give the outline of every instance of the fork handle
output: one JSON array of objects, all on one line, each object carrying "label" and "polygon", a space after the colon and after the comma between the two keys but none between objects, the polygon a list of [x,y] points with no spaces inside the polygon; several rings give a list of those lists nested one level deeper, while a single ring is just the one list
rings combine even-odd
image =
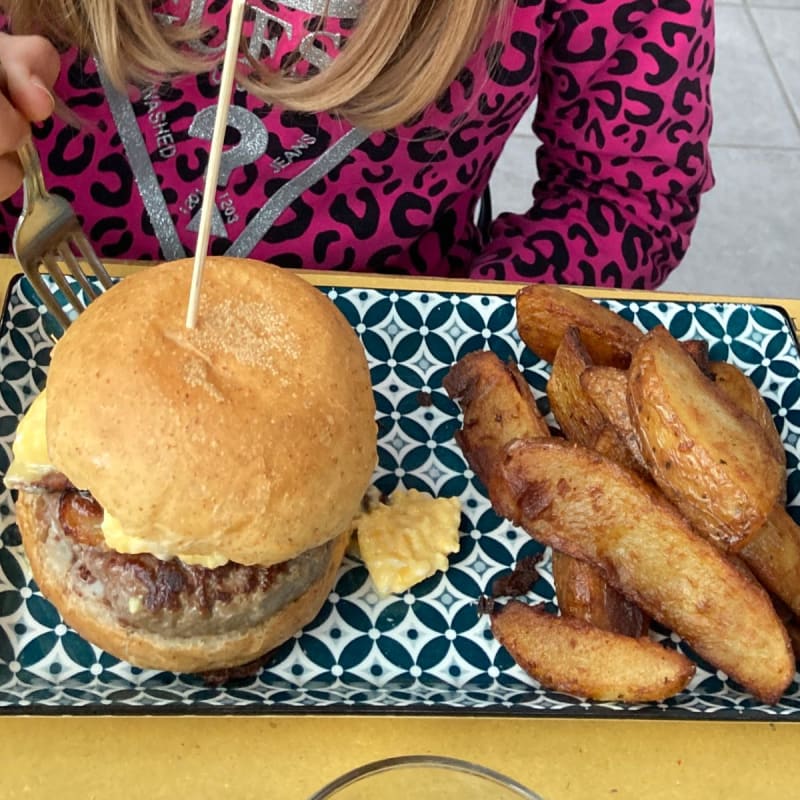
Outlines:
[{"label": "fork handle", "polygon": [[43,177],[40,159],[31,139],[29,139],[18,148],[17,154],[22,166],[24,174],[24,188],[26,196],[32,198],[35,196],[46,197],[48,193]]}]

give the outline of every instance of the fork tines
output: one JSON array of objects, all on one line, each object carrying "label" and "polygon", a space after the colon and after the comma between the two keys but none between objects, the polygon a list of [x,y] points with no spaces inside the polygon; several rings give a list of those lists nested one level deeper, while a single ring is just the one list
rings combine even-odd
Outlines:
[{"label": "fork tines", "polygon": [[[71,321],[51,284],[46,283],[45,274],[50,276],[73,311],[79,314],[101,293],[112,286],[113,281],[84,234],[74,210],[66,199],[48,192],[43,178],[40,161],[32,142],[28,141],[17,150],[24,173],[24,196],[23,209],[13,236],[13,250],[26,275],[45,306],[65,331]],[[97,280],[95,284],[87,275],[87,270]],[[72,279],[86,299],[82,299]]]},{"label": "fork tines", "polygon": [[[90,302],[95,299],[104,290],[111,287],[112,280],[95,253],[82,231],[78,230],[59,244],[56,251],[43,255],[43,262],[47,270],[71,305],[80,312],[85,309],[85,305],[66,279],[62,264],[66,267],[66,271],[76,280]],[[102,288],[99,290],[92,285],[81,265],[80,259],[84,260],[100,283]]]},{"label": "fork tines", "polygon": [[[75,280],[90,303],[101,293],[112,286],[113,281],[81,230],[76,225],[76,231],[58,243],[54,250],[43,253],[40,263],[25,270],[28,279],[48,310],[65,331],[72,320],[44,280],[45,274],[51,277],[69,305],[78,313],[84,311],[88,303],[84,302],[69,280],[68,276]],[[92,283],[82,265],[82,261],[86,263],[91,272],[100,284],[101,289]],[[39,266],[45,267],[45,272],[40,271]]]}]

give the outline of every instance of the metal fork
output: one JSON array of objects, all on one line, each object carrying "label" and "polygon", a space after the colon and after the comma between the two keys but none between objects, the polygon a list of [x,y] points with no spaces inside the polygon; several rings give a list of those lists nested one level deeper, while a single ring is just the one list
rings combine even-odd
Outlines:
[{"label": "metal fork", "polygon": [[[71,321],[52,289],[45,281],[42,266],[53,279],[67,301],[79,315],[86,307],[67,279],[68,274],[74,278],[90,302],[111,285],[113,281],[82,231],[75,213],[71,206],[64,198],[50,193],[46,188],[39,158],[33,143],[29,140],[17,150],[24,172],[24,198],[23,209],[13,236],[13,251],[25,274],[43,303],[65,331]],[[81,264],[82,259],[100,283],[100,290],[91,283]]]}]

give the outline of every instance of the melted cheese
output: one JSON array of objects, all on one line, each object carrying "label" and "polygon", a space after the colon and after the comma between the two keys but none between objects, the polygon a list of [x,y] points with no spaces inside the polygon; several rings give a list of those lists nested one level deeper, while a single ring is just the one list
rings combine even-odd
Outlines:
[{"label": "melted cheese", "polygon": [[226,564],[229,560],[226,556],[216,553],[205,555],[183,554],[173,554],[166,550],[155,552],[151,541],[132,535],[127,534],[118,520],[105,510],[101,530],[107,545],[118,552],[126,554],[134,554],[149,553],[163,560],[168,560],[174,556],[178,558],[185,563],[212,569]]},{"label": "melted cheese", "polygon": [[5,476],[6,486],[16,486],[36,482],[46,475],[53,472],[54,468],[50,462],[47,448],[45,422],[47,401],[44,389],[34,400],[26,413],[19,422],[12,448],[13,457]]},{"label": "melted cheese", "polygon": [[379,504],[364,512],[356,521],[359,552],[379,593],[383,595],[403,592],[438,571],[445,571],[448,566],[448,555],[459,550],[460,503],[457,498],[436,498],[412,489],[407,491],[399,490],[392,494],[387,504]]},{"label": "melted cheese", "polygon": [[[37,481],[56,470],[49,460],[46,436],[46,394],[43,390],[35,399],[19,423],[12,449],[13,458],[5,476],[6,486],[23,486]],[[165,561],[175,556],[185,563],[210,568],[218,567],[228,562],[228,557],[215,553],[206,555],[174,554],[166,551],[154,552],[150,543],[138,537],[126,534],[120,522],[105,510],[101,530],[108,546],[118,552],[128,554],[150,553]]]}]

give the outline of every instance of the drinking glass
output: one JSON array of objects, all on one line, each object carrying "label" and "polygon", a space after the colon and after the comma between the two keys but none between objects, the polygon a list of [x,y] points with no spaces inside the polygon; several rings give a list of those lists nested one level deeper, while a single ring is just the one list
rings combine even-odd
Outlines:
[{"label": "drinking glass", "polygon": [[365,764],[337,778],[311,796],[310,800],[544,800],[539,795],[508,777],[478,764],[442,756],[411,755],[385,759]]}]

